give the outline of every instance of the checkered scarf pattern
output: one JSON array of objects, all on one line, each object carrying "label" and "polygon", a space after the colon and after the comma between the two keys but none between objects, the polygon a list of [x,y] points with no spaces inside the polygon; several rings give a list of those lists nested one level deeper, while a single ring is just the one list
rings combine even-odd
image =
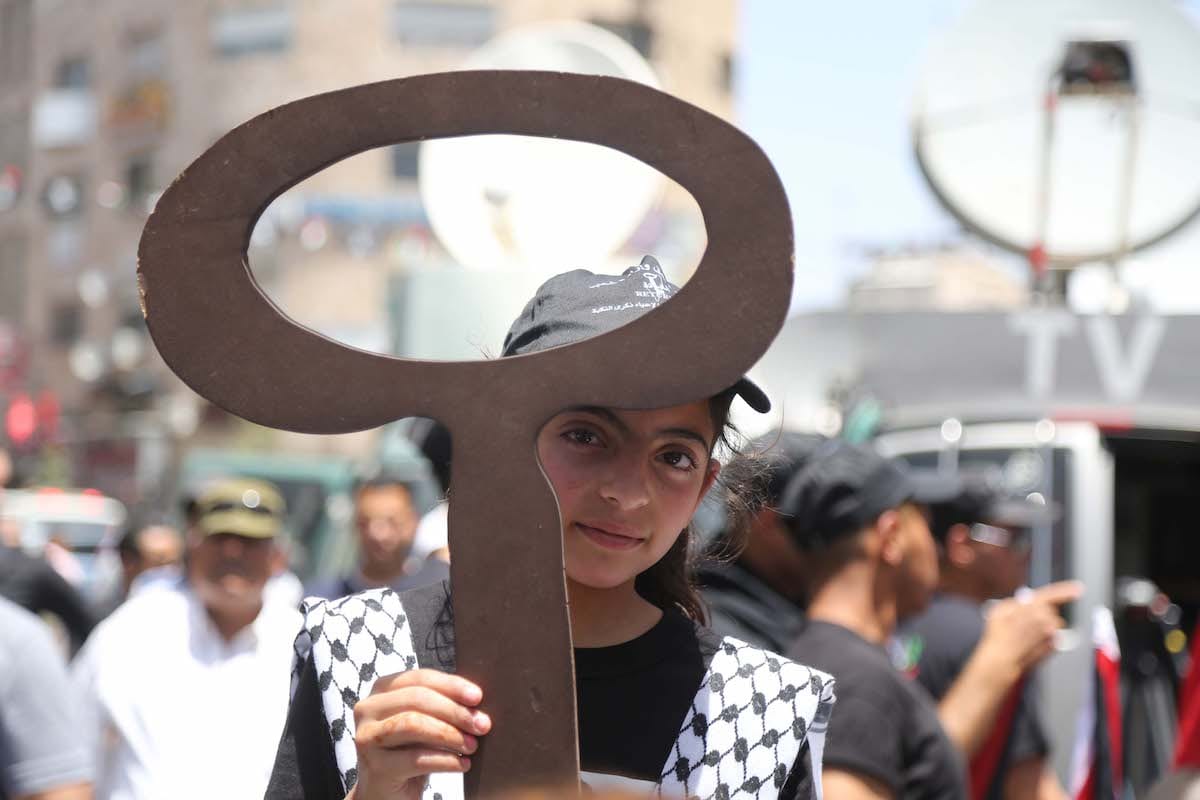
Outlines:
[{"label": "checkered scarf pattern", "polygon": [[[834,702],[833,681],[829,676],[726,636],[716,652],[688,712],[662,772],[656,791],[660,796],[730,800],[734,798],[765,800],[777,797],[805,741],[809,743],[815,786],[820,794],[820,765],[828,719]],[[312,657],[337,765],[347,791],[357,782],[354,707],[359,699],[369,695],[377,678],[418,667],[411,628],[398,595],[389,589],[378,589],[331,601],[309,598],[302,606],[305,622],[296,640],[292,685],[294,695],[302,666]],[[460,774],[433,774],[422,800],[461,800],[463,794]]]}]

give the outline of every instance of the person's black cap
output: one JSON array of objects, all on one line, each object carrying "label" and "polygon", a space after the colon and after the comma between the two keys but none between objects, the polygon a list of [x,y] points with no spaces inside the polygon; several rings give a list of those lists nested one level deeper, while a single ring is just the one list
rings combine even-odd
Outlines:
[{"label": "person's black cap", "polygon": [[756,438],[747,449],[749,453],[758,454],[763,466],[762,477],[764,482],[765,500],[770,507],[779,508],[786,488],[792,477],[805,466],[810,456],[827,441],[827,437],[818,434],[776,430]]},{"label": "person's black cap", "polygon": [[449,489],[452,446],[452,440],[449,429],[439,422],[428,418],[414,418],[407,432],[408,438],[417,446],[428,461],[443,494]]},{"label": "person's black cap", "polygon": [[[670,299],[679,289],[666,278],[656,259],[647,255],[638,266],[631,267],[620,275],[600,275],[580,269],[558,275],[543,283],[511,327],[505,339],[501,357],[530,353],[577,342],[617,329]],[[763,413],[770,410],[771,404],[765,393],[744,376],[731,387],[753,410]]]},{"label": "person's black cap", "polygon": [[980,476],[967,476],[960,480],[958,492],[942,501],[931,504],[931,530],[939,540],[943,540],[954,525],[982,523],[1010,528],[1029,528],[1051,517],[1051,512],[1045,505],[1026,499],[1017,498],[991,485]]},{"label": "person's black cap", "polygon": [[858,532],[875,521],[884,512],[910,502],[928,504],[944,496],[947,490],[946,485],[927,474],[915,477],[899,460],[885,458],[870,447],[833,439],[818,447],[809,457],[805,465],[788,483],[779,507],[795,540],[806,549],[817,549],[845,536]]}]

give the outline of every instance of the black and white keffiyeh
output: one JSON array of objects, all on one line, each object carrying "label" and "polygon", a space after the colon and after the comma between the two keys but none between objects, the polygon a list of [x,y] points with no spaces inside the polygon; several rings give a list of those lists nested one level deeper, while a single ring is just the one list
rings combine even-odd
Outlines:
[{"label": "black and white keffiyeh", "polygon": [[723,639],[711,662],[674,745],[659,784],[660,795],[692,798],[777,797],[806,738],[809,743],[815,789],[820,796],[820,767],[826,729],[834,700],[833,681],[829,676],[728,636]]},{"label": "black and white keffiyeh", "polygon": [[[828,720],[834,701],[832,677],[727,636],[721,642],[687,713],[656,788],[657,795],[722,800],[739,797],[767,800],[777,797],[806,739],[809,745],[814,785],[820,795],[820,765]],[[390,589],[378,589],[331,601],[311,598],[303,603],[304,625],[296,640],[292,688],[294,695],[301,668],[311,653],[338,769],[347,790],[357,782],[357,758],[353,709],[359,699],[369,695],[377,678],[418,667],[408,619],[398,595]],[[423,800],[462,800],[462,776],[455,774],[432,774]]]}]

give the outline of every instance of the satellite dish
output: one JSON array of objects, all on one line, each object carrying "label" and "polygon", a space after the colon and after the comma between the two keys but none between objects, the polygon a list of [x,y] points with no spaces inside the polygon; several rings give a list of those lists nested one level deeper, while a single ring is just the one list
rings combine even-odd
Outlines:
[{"label": "satellite dish", "polygon": [[962,17],[930,54],[916,97],[913,132],[917,164],[940,202],[965,225],[988,240],[1028,257],[1034,266],[1068,268],[1089,261],[1117,261],[1127,253],[1154,244],[1179,230],[1200,211],[1200,35],[1186,16],[1165,0],[981,0]]},{"label": "satellite dish", "polygon": [[[419,158],[419,187],[432,229],[457,262],[475,269],[530,269],[553,274],[574,266],[596,268],[604,263],[629,239],[657,199],[664,183],[661,174],[635,159],[611,149],[587,143],[531,137],[491,135],[423,143]],[[657,88],[659,83],[649,64],[625,41],[601,28],[576,21],[529,26],[500,36],[472,55],[462,66],[466,69],[537,69],[623,77]]]}]

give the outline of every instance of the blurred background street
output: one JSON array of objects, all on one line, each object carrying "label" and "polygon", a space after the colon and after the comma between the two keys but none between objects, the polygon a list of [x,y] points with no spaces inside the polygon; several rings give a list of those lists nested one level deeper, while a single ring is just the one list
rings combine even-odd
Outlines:
[{"label": "blurred background street", "polygon": [[[1200,223],[1200,0],[927,0],[812,4],[754,0],[230,0],[0,0],[0,481],[3,542],[53,566],[98,617],[129,591],[118,546],[125,534],[154,524],[184,530],[197,497],[219,477],[268,479],[285,496],[289,571],[302,583],[343,573],[356,564],[353,487],[380,469],[405,480],[417,517],[433,510],[444,493],[424,428],[411,420],[351,435],[317,436],[270,430],[236,418],[191,392],[160,359],[143,321],[135,275],[139,235],[157,199],[185,167],[233,127],[289,101],[366,82],[469,67],[535,68],[611,74],[651,84],[744,128],[773,160],[787,190],[797,238],[791,319],[752,375],[776,402],[770,417],[734,413],[747,435],[782,428],[864,441],[922,468],[980,471],[1008,490],[1057,509],[1034,538],[1031,584],[1080,577],[1089,587],[1069,619],[1079,641],[1088,642],[1093,608],[1114,608],[1128,655],[1128,723],[1144,746],[1127,765],[1139,791],[1165,771],[1175,736],[1175,709],[1200,606],[1200,546],[1191,523],[1200,475]],[[673,282],[686,283],[705,249],[701,212],[686,191],[629,158],[590,146],[484,137],[436,144],[402,143],[353,156],[290,188],[266,209],[249,239],[249,267],[265,293],[292,319],[352,347],[412,358],[473,359],[497,355],[506,326],[545,277],[575,267],[611,273],[654,253]],[[1056,738],[1070,740],[1079,698],[1064,692],[1054,709]],[[1065,686],[1090,655],[1082,646],[1048,667]],[[68,612],[57,613],[65,641],[83,641]],[[1065,776],[1070,754],[1059,747],[1056,764]]]}]

